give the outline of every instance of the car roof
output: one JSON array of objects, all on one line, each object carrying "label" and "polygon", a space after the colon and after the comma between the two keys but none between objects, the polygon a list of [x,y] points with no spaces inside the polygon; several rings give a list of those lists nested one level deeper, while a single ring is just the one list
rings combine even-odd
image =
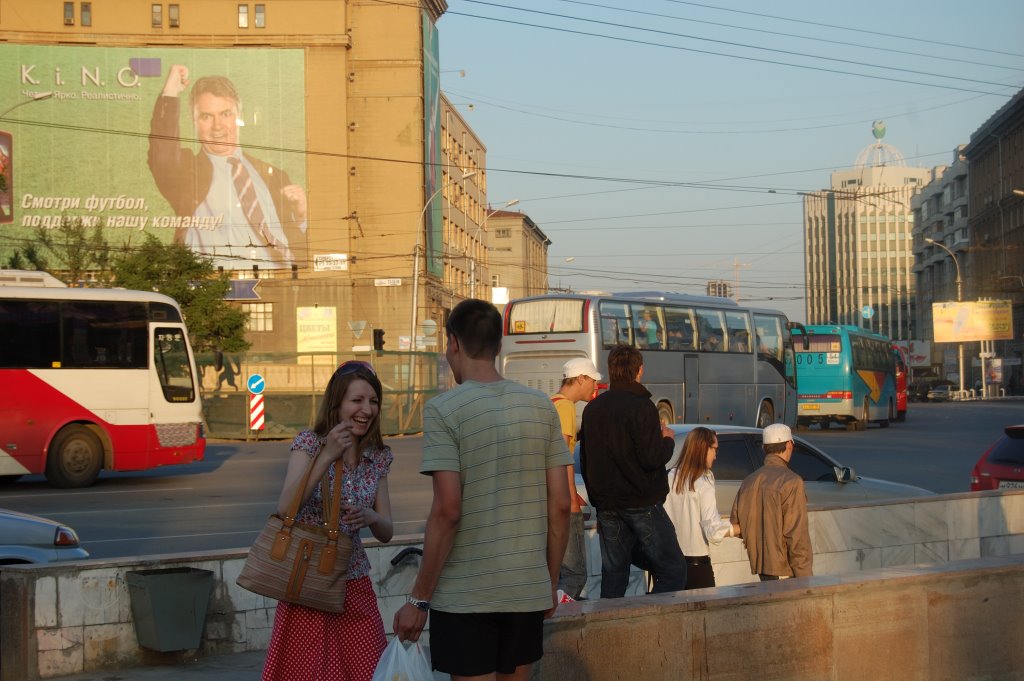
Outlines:
[{"label": "car roof", "polygon": [[704,427],[714,431],[716,435],[721,434],[763,434],[762,429],[754,427],[731,425],[701,424],[670,424],[668,427],[678,435],[683,434],[687,434],[697,427]]}]

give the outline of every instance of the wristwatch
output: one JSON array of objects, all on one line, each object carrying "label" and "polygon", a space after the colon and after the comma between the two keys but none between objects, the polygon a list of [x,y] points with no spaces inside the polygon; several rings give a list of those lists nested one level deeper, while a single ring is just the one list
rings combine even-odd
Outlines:
[{"label": "wristwatch", "polygon": [[426,600],[421,600],[409,595],[407,598],[407,602],[415,607],[421,611],[425,612],[429,611],[430,607],[430,601]]}]

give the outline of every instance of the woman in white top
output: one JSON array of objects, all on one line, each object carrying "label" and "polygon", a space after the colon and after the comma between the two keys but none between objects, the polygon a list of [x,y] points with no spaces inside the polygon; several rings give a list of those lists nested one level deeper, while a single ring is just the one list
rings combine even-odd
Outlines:
[{"label": "woman in white top", "polygon": [[740,537],[740,527],[721,517],[717,507],[714,477],[710,469],[717,455],[718,440],[714,431],[704,427],[696,427],[687,435],[678,465],[669,472],[669,492],[664,507],[674,525],[678,541],[687,563],[687,576],[686,589],[702,588],[715,586],[715,580],[709,554],[709,543],[717,544],[725,537]]}]

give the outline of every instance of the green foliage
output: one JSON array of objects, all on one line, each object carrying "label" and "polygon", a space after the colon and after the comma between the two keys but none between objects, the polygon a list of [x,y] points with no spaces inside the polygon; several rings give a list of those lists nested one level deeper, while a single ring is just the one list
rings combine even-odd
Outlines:
[{"label": "green foliage", "polygon": [[159,292],[176,300],[181,307],[195,352],[242,352],[251,346],[244,336],[248,313],[224,300],[231,287],[227,275],[217,272],[209,259],[198,255],[181,244],[165,244],[151,234],[145,234],[142,245],[127,244],[120,248],[111,247],[104,237],[101,224],[90,230],[80,220],[65,217],[58,229],[39,230],[36,241],[13,253],[6,264],[8,268],[46,271],[71,286],[79,286],[92,274],[97,285]]},{"label": "green foliage", "polygon": [[154,235],[146,234],[144,243],[120,254],[112,260],[112,273],[117,285],[129,289],[157,291],[176,299],[184,313],[194,351],[199,352],[215,351],[234,352],[247,350],[250,346],[244,335],[248,314],[223,300],[230,289],[228,276],[217,272],[209,259],[198,256],[182,244],[163,244]]}]

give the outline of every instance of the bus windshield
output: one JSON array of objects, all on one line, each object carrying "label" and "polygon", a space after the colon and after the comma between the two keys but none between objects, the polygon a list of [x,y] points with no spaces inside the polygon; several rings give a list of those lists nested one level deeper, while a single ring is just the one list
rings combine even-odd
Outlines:
[{"label": "bus windshield", "polygon": [[547,299],[510,302],[507,314],[507,335],[543,333],[578,333],[584,331],[584,300]]}]

